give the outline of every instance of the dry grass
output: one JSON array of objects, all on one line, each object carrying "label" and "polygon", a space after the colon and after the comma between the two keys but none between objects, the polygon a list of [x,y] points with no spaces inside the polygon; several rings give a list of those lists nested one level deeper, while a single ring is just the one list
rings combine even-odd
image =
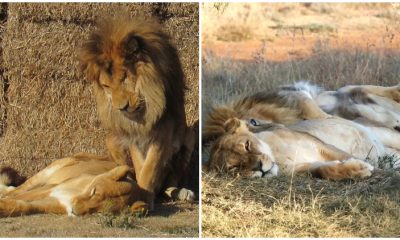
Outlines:
[{"label": "dry grass", "polygon": [[[363,29],[368,29],[382,23],[383,20],[389,22],[398,21],[398,11],[394,5],[390,3],[355,3],[351,4],[329,3],[313,3],[311,4],[302,3],[202,3],[203,13],[203,42],[218,40],[225,41],[237,41],[234,34],[229,34],[229,27],[231,27],[233,33],[238,29],[246,29],[246,32],[251,33],[246,39],[262,39],[270,41],[274,41],[282,35],[300,35],[306,33],[303,31],[310,31],[321,36],[331,35],[335,31],[344,24],[352,28]],[[345,31],[350,30],[341,28],[340,31]],[[396,26],[389,26],[396,28]]]},{"label": "dry grass", "polygon": [[37,215],[0,219],[0,223],[2,227],[1,237],[98,237],[107,237],[111,238],[122,237],[128,238],[133,237],[195,237],[199,235],[198,220],[198,204],[178,203],[162,203],[155,205],[157,214],[141,218],[127,214],[113,216],[101,214],[96,214],[80,217],[72,217],[48,214],[46,215]]},{"label": "dry grass", "polygon": [[[232,21],[239,26],[251,25],[250,32],[264,34],[264,36],[251,35],[251,38],[265,42],[248,60],[239,60],[235,57],[235,51],[242,51],[236,47],[232,49],[232,57],[226,53],[224,58],[210,51],[204,52],[202,75],[202,100],[203,122],[213,105],[228,102],[240,96],[259,91],[273,89],[279,85],[286,84],[305,79],[321,86],[328,90],[351,84],[360,84],[393,85],[399,83],[400,71],[400,52],[391,50],[398,46],[389,41],[385,42],[383,33],[380,48],[365,48],[369,40],[339,48],[333,42],[330,30],[322,27],[327,26],[335,26],[345,19],[355,19],[353,12],[361,11],[356,18],[361,21],[350,22],[348,31],[365,29],[366,15],[364,10],[369,11],[374,7],[376,11],[384,12],[388,5],[348,4],[348,11],[337,13],[337,9],[344,8],[339,4],[313,4],[309,7],[302,4],[278,4],[270,10],[257,4],[231,4],[218,6],[218,13],[210,13],[215,6],[205,12],[205,24],[202,28],[206,36],[205,42],[217,42],[218,27]],[[400,218],[400,170],[396,169],[387,171],[377,170],[371,178],[363,181],[346,181],[336,182],[312,178],[308,176],[297,176],[292,179],[284,176],[266,180],[253,180],[223,176],[207,172],[203,173],[202,182],[202,237],[400,237],[400,228],[398,222]],[[307,36],[316,34],[319,39],[309,50],[310,54],[305,57],[290,58],[290,54],[281,61],[267,60],[269,56],[273,56],[278,50],[271,48],[266,39],[271,26],[294,26],[289,21],[297,22],[296,26],[318,26],[322,28],[309,31],[302,42],[307,46]],[[273,41],[292,42],[291,35],[273,34]],[[207,162],[209,155],[209,146],[203,146],[202,163]],[[326,20],[320,21],[306,17],[313,14]],[[293,12],[297,13],[287,20],[281,16]],[[220,14],[218,22],[213,21],[213,14]],[[265,31],[253,30],[265,27]],[[392,24],[388,29],[397,29]],[[282,29],[290,32],[294,29]],[[375,23],[373,18],[370,23]],[[233,16],[237,18],[234,22]]]},{"label": "dry grass", "polygon": [[283,176],[267,180],[250,180],[220,176],[208,173],[203,173],[202,187],[203,191],[202,199],[202,237],[209,237],[398,237],[400,233],[398,222],[400,218],[400,203],[399,199],[400,175],[398,171],[376,172],[373,177],[365,181],[350,181],[338,182],[316,179],[306,176],[296,176],[292,179]]}]

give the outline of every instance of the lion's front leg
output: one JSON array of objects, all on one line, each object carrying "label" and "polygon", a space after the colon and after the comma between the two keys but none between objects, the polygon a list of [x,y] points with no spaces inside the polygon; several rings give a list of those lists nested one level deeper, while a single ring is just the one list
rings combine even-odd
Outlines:
[{"label": "lion's front leg", "polygon": [[173,168],[169,174],[166,183],[164,192],[166,196],[174,200],[193,201],[195,200],[195,196],[194,192],[188,189],[184,188],[178,188],[179,184],[182,184],[182,178],[188,178],[189,176],[190,168],[192,167],[191,162],[192,155],[196,141],[196,136],[193,131],[188,127],[185,133],[185,138],[182,145],[179,153],[173,157]]},{"label": "lion's front leg", "polygon": [[135,174],[136,179],[138,179],[145,160],[142,153],[136,145],[132,144],[129,148],[132,163],[134,168]]},{"label": "lion's front leg", "polygon": [[358,159],[352,158],[345,161],[316,162],[312,163],[304,164],[300,166],[296,166],[295,172],[310,172],[314,176],[326,179],[333,180],[353,179],[360,178],[365,178],[371,176],[373,171],[374,167],[368,163]]},{"label": "lion's front leg", "polygon": [[127,149],[123,146],[118,137],[113,134],[109,134],[106,139],[106,144],[109,154],[113,161],[117,163],[119,165],[123,165],[130,164],[129,157],[128,152],[127,154]]},{"label": "lion's front leg", "polygon": [[159,143],[153,143],[149,148],[147,155],[137,179],[138,185],[143,191],[142,195],[142,199],[148,203],[151,209],[153,209],[155,194],[159,191],[163,184],[165,178],[169,170],[169,161],[171,161],[172,154],[170,148],[163,146]]}]

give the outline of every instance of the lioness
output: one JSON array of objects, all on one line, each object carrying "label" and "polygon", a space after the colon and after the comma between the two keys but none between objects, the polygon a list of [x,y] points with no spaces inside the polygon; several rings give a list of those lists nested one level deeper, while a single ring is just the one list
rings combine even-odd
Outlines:
[{"label": "lioness", "polygon": [[136,180],[142,190],[142,197],[149,205],[152,210],[155,195],[164,187],[170,192],[180,192],[173,194],[183,200],[193,200],[195,196],[192,191],[185,189],[177,189],[183,171],[187,170],[192,151],[195,143],[194,133],[187,127],[184,105],[184,76],[177,51],[170,38],[154,20],[135,19],[123,16],[114,18],[107,18],[99,23],[97,30],[92,33],[80,52],[80,59],[88,80],[93,83],[97,104],[97,109],[102,123],[110,132],[106,140],[106,144],[112,159],[117,163],[122,165],[127,164],[133,166]]},{"label": "lioness", "polygon": [[[227,172],[238,172],[247,177],[265,177],[276,176],[281,172],[285,174],[295,174],[303,172],[309,172],[316,176],[328,179],[337,180],[352,178],[364,178],[371,175],[374,167],[368,163],[356,158],[332,145],[328,144],[313,136],[306,131],[302,132],[298,131],[302,127],[296,125],[296,130],[280,125],[270,123],[261,125],[252,123],[252,125],[245,121],[233,118],[227,121],[224,125],[226,133],[215,141],[210,154],[209,169],[215,169]],[[342,132],[340,126],[335,129],[331,129],[325,128],[327,138],[332,134],[340,135],[345,139],[347,138],[361,140],[358,145],[352,144],[351,147],[356,147],[371,143],[363,140],[365,138],[358,138],[352,134],[347,134],[346,130]],[[332,121],[339,121],[336,119],[326,119],[319,122],[315,120],[314,124],[321,126]],[[345,144],[335,143],[339,145],[348,146]]]},{"label": "lioness", "polygon": [[[136,210],[141,207],[138,200],[139,188],[135,182],[129,176],[129,166],[119,166],[108,158],[85,154],[80,154],[74,156],[57,160],[16,188],[12,187],[4,188],[0,191],[0,217],[16,216],[40,213],[44,213],[67,214],[71,216],[103,211],[103,210],[119,212],[125,207],[135,202],[134,210]],[[8,178],[13,176],[8,175],[7,172],[3,172],[2,177]],[[143,207],[146,205],[142,203]]]}]

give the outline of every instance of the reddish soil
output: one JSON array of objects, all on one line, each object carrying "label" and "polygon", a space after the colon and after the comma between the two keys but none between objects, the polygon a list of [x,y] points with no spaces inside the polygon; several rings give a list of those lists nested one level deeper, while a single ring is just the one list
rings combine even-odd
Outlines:
[{"label": "reddish soil", "polygon": [[[277,24],[266,16],[265,21],[251,22],[239,19],[232,23],[228,20],[234,15],[227,11],[219,15],[217,20],[211,18],[208,10],[203,14],[202,45],[202,52],[205,57],[211,52],[218,57],[226,57],[237,60],[252,60],[256,55],[272,61],[284,61],[304,58],[313,54],[319,43],[325,44],[334,49],[342,49],[359,48],[371,51],[379,51],[383,50],[396,51],[400,50],[400,40],[398,19],[394,17],[390,20],[377,16],[386,12],[389,6],[364,6],[357,8],[343,4],[330,13],[326,14],[311,12],[301,5],[288,5],[291,9],[287,15],[281,14],[280,22],[281,26],[289,27],[303,25],[306,18],[308,22],[329,26],[334,26],[333,30],[322,30],[314,32],[299,28],[295,30],[286,28],[279,29]],[[222,41],[217,35],[225,34],[217,30],[228,23],[238,25],[243,24],[243,29],[256,28],[261,25],[262,32],[258,32],[248,40],[238,41],[226,39]],[[263,9],[263,5],[257,5],[259,12],[255,10],[249,13],[255,15],[263,11],[267,11],[279,13],[280,6],[270,4]],[[299,13],[305,9],[310,12],[305,15]],[[231,4],[227,8],[241,8]],[[265,33],[270,37],[257,36]],[[244,6],[242,11],[247,11]],[[257,7],[253,4],[253,9]],[[400,15],[400,10],[396,14]]]},{"label": "reddish soil", "polygon": [[[205,43],[202,44],[203,54],[207,54],[210,52],[219,57],[227,57],[239,60],[249,60],[254,59],[255,55],[264,52],[263,57],[266,59],[274,61],[284,61],[294,59],[300,59],[311,55],[318,42],[324,42],[329,41],[329,46],[336,49],[351,48],[357,47],[363,49],[374,51],[374,50],[378,51],[383,49],[395,51],[399,51],[400,47],[400,37],[387,34],[385,31],[375,30],[371,32],[342,32],[332,37],[319,37],[315,35],[305,35],[295,36],[291,38],[287,37],[281,37],[276,39],[272,42],[268,41],[264,42],[260,40],[255,40],[239,42],[231,42],[217,41]],[[265,45],[265,51],[261,51]]]}]

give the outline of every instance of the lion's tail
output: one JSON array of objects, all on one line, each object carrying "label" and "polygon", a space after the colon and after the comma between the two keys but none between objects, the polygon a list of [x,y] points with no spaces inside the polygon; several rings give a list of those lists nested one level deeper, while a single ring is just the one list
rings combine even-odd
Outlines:
[{"label": "lion's tail", "polygon": [[19,175],[17,171],[14,169],[10,167],[3,167],[1,168],[0,169],[0,189],[2,188],[6,188],[10,186],[16,187],[20,185],[25,182],[26,178],[26,177]]},{"label": "lion's tail", "polygon": [[214,140],[225,133],[224,124],[227,120],[234,117],[238,117],[238,113],[231,108],[233,107],[225,106],[220,106],[218,107],[214,107],[211,111],[206,120],[205,123],[202,134],[202,140],[203,144],[208,142]]}]

